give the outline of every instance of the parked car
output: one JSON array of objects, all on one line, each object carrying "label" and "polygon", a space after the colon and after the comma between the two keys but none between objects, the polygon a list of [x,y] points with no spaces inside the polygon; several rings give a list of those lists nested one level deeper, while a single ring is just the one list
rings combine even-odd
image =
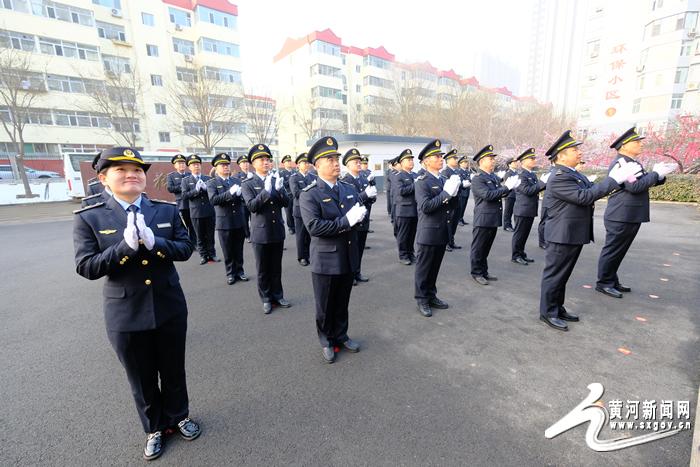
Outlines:
[{"label": "parked car", "polygon": [[[25,166],[25,171],[29,179],[59,178],[61,178],[61,176],[58,172],[39,170],[34,169]],[[13,179],[13,175],[11,165],[0,165],[0,179]]]}]

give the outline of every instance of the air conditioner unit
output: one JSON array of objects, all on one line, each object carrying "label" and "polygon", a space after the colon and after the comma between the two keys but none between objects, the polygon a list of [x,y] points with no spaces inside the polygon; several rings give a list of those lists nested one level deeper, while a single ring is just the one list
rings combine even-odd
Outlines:
[{"label": "air conditioner unit", "polygon": [[636,71],[639,73],[643,72],[645,69],[645,65],[639,65],[636,67]]},{"label": "air conditioner unit", "polygon": [[699,88],[700,84],[700,83],[696,82],[689,82],[687,86],[687,90],[696,90]]},{"label": "air conditioner unit", "polygon": [[121,18],[122,17],[122,13],[121,10],[114,8],[111,11],[111,13],[113,17],[117,17]]},{"label": "air conditioner unit", "polygon": [[175,30],[178,31],[182,31],[183,29],[181,25],[177,24],[175,26]]},{"label": "air conditioner unit", "polygon": [[696,29],[689,29],[687,33],[688,38],[692,38],[691,39],[696,37],[697,33]]},{"label": "air conditioner unit", "polygon": [[184,58],[184,60],[187,62],[191,62],[189,63],[193,62],[193,56],[189,55],[185,55]]},{"label": "air conditioner unit", "polygon": [[589,81],[593,81],[597,79],[597,76],[595,75],[589,75],[588,79]]}]

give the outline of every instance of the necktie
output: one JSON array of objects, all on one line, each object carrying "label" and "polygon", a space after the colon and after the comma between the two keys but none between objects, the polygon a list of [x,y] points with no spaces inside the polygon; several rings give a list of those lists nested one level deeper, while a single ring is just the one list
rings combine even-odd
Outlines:
[{"label": "necktie", "polygon": [[127,211],[128,211],[134,214],[134,225],[136,228],[136,229],[138,233],[138,228],[136,224],[136,216],[139,210],[139,207],[135,205],[131,204],[133,205],[128,206]]},{"label": "necktie", "polygon": [[335,197],[339,196],[339,188],[337,182],[332,188],[333,193],[337,196]]}]

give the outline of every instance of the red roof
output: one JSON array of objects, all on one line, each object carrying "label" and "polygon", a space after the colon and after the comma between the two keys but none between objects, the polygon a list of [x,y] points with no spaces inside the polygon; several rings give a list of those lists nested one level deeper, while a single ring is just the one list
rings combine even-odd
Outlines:
[{"label": "red roof", "polygon": [[461,76],[456,73],[453,69],[451,69],[447,71],[439,71],[438,76],[442,78],[447,78],[459,81],[461,80]]},{"label": "red roof", "polygon": [[197,5],[199,5],[222,12],[238,16],[238,12],[237,5],[231,3],[227,0],[162,0],[164,3],[190,10],[194,10]]},{"label": "red roof", "polygon": [[460,80],[460,83],[462,86],[469,85],[476,87],[480,87],[479,83],[476,77],[472,76],[472,77]]},{"label": "red roof", "polygon": [[272,103],[276,103],[275,99],[269,97],[252,95],[248,94],[245,94],[244,97],[248,99],[254,100],[267,101]]},{"label": "red roof", "polygon": [[391,62],[395,61],[395,56],[387,51],[383,46],[376,48],[368,47],[364,49],[363,54],[365,55],[369,55],[386,60]]},{"label": "red roof", "polygon": [[341,38],[334,33],[331,29],[328,28],[322,31],[315,31],[303,37],[297,39],[287,38],[280,51],[273,58],[273,62],[278,61],[298,49],[317,40],[340,46],[343,53],[349,53],[364,56],[371,55],[391,62],[395,61],[395,56],[389,52],[382,46],[376,48],[368,47],[363,49],[353,46],[347,46],[342,44]]}]

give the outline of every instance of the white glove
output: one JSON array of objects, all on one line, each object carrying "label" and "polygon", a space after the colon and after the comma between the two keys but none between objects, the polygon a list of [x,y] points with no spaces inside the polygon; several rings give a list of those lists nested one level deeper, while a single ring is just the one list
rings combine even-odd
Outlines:
[{"label": "white glove", "polygon": [[506,171],[502,170],[497,172],[496,171],[496,175],[502,180],[506,173]]},{"label": "white glove", "polygon": [[346,213],[346,217],[351,227],[362,221],[365,216],[367,211],[366,207],[360,204],[361,203],[357,203]]},{"label": "white glove", "polygon": [[512,190],[519,186],[521,183],[520,177],[516,175],[514,175],[507,178],[504,183],[506,187],[510,190]]},{"label": "white glove", "polygon": [[145,223],[145,219],[143,214],[139,213],[136,216],[136,226],[138,231],[139,237],[143,242],[143,243],[148,250],[154,249],[155,241],[155,237],[153,232]]},{"label": "white glove", "polygon": [[196,187],[196,189],[201,190],[206,190],[206,185],[200,178],[197,182]]},{"label": "white glove", "polygon": [[127,215],[127,224],[123,234],[125,241],[130,248],[135,251],[139,249],[138,235],[136,227],[134,223],[134,213],[130,211]]},{"label": "white glove", "polygon": [[540,180],[544,183],[546,184],[549,178],[550,178],[551,172],[546,172],[548,173],[545,173],[540,176]]},{"label": "white glove", "polygon": [[374,180],[375,176],[373,172],[371,172],[367,177],[368,182],[372,182],[370,181]]},{"label": "white glove", "polygon": [[587,177],[590,182],[594,182],[598,177],[597,175],[593,175],[591,176],[587,176]]},{"label": "white glove", "polygon": [[444,183],[443,189],[450,197],[454,197],[457,194],[461,181],[458,175],[453,175]]},{"label": "white glove", "polygon": [[267,175],[269,176],[265,177],[264,184],[264,189],[269,193],[271,193],[272,187],[272,177],[271,175]]},{"label": "white glove", "polygon": [[233,185],[229,190],[230,194],[234,196],[240,196],[241,192],[241,186],[239,185]]},{"label": "white glove", "polygon": [[377,190],[376,186],[368,185],[365,189],[364,191],[367,196],[371,198],[375,198],[377,195]]},{"label": "white glove", "polygon": [[281,177],[277,176],[275,180],[275,190],[280,191],[283,187],[284,179]]},{"label": "white glove", "polygon": [[629,163],[623,159],[620,159],[617,165],[610,171],[609,176],[615,180],[619,185],[625,181],[632,182],[637,178],[636,175],[639,170],[639,165],[635,163]]},{"label": "white glove", "polygon": [[252,172],[248,172],[246,178],[249,179],[253,178],[253,174]]},{"label": "white glove", "polygon": [[665,176],[673,172],[677,167],[677,163],[666,163],[662,162],[660,163],[656,163],[653,167],[652,171],[657,173],[662,180]]},{"label": "white glove", "polygon": [[471,183],[469,180],[466,179],[462,181],[462,187],[465,188],[470,187]]}]

